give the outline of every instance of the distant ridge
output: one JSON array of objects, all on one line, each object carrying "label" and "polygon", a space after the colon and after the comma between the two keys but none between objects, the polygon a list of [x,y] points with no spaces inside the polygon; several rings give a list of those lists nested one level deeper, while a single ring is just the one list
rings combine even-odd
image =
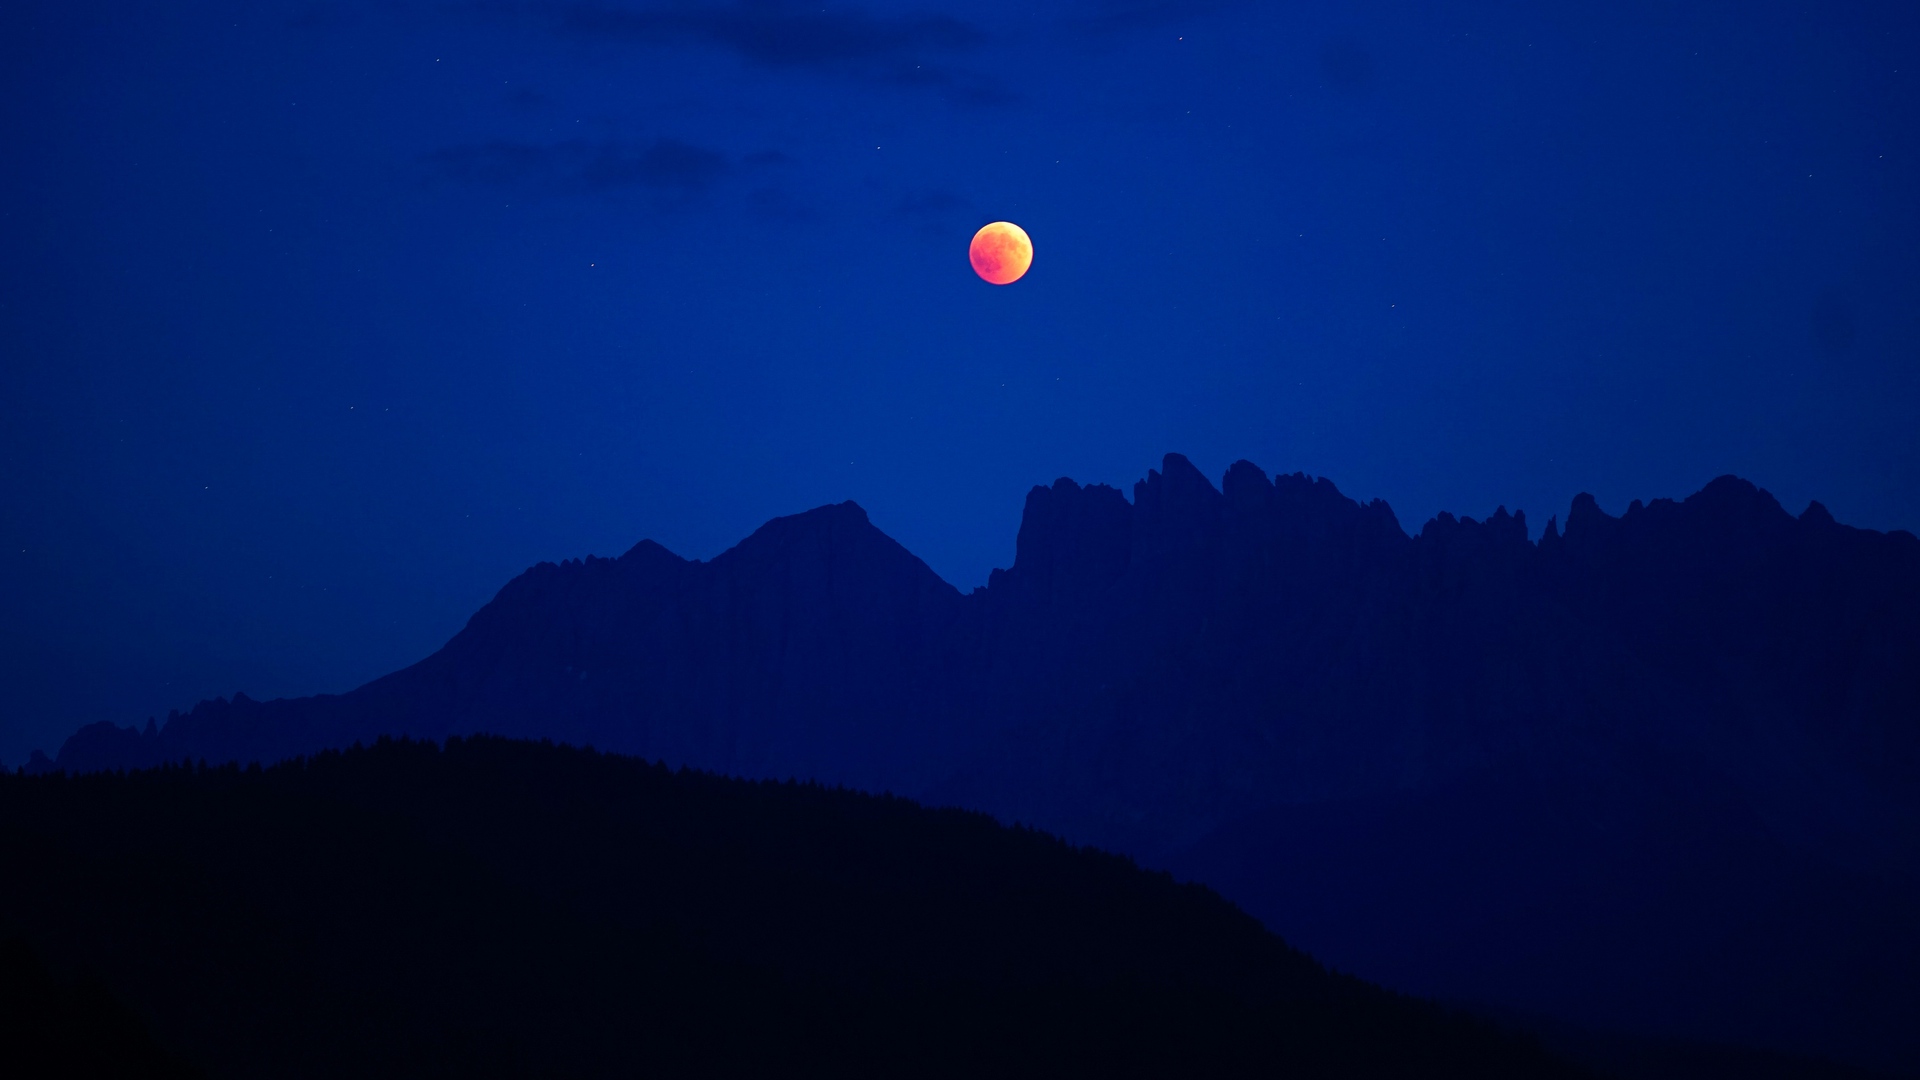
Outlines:
[{"label": "distant ridge", "polygon": [[481,731],[584,743],[747,776],[801,776],[985,809],[1196,874],[1332,963],[1412,989],[1559,1013],[1582,1022],[1827,1054],[1888,1068],[1920,1069],[1920,1038],[1900,1017],[1920,1014],[1920,945],[1910,921],[1920,890],[1920,540],[1841,526],[1817,502],[1795,517],[1750,482],[1723,476],[1684,500],[1636,501],[1616,519],[1583,494],[1532,543],[1523,515],[1500,509],[1484,520],[1440,514],[1409,537],[1383,502],[1355,503],[1326,480],[1235,463],[1217,488],[1177,454],[1131,492],[1063,479],[1028,493],[1014,565],[963,596],[845,503],[775,520],[711,562],[688,562],[647,541],[620,557],[538,565],[510,583],[438,654],[345,695],[280,701],[213,700],[143,731],[98,723],[76,734],[45,767],[84,771],[186,759],[266,761],[397,733],[430,738]]}]

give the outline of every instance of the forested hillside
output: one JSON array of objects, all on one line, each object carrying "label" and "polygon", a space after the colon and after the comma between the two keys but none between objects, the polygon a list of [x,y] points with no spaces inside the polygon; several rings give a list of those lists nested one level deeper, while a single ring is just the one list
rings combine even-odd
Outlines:
[{"label": "forested hillside", "polygon": [[811,785],[732,780],[554,745],[480,738],[435,745],[394,741],[262,768],[176,766],[124,775],[0,777],[0,856],[11,882],[0,894],[0,934],[15,934],[57,969],[86,974],[137,1014],[163,1048],[214,1077],[747,1075],[954,1076],[1576,1077],[1580,1073],[1479,1022],[1328,972],[1210,891],[983,816]]}]

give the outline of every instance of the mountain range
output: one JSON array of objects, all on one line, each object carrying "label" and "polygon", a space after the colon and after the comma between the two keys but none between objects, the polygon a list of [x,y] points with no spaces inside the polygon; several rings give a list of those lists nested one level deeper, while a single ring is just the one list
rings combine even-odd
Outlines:
[{"label": "mountain range", "polygon": [[552,739],[748,777],[800,777],[987,811],[1203,880],[1323,961],[1405,990],[1609,1027],[1814,1053],[1899,1072],[1920,1072],[1920,933],[1911,914],[1920,910],[1920,540],[1846,527],[1815,502],[1795,517],[1750,482],[1723,476],[1685,500],[1637,501],[1615,518],[1583,494],[1533,541],[1523,513],[1437,517],[1409,536],[1385,503],[1349,500],[1327,480],[1233,464],[1217,487],[1177,454],[1125,494],[1064,479],[1028,492],[1013,565],[962,594],[845,503],[775,520],[712,561],[688,561],[647,540],[620,556],[539,564],[513,580],[435,655],[346,694],[287,700],[214,699],[140,729],[92,724],[29,771],[123,769],[186,759],[267,762],[394,734],[435,739],[478,732]]}]

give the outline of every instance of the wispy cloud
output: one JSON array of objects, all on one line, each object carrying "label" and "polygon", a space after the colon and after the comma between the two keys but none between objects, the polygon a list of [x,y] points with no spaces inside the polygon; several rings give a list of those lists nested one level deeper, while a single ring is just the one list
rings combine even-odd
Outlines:
[{"label": "wispy cloud", "polygon": [[468,182],[548,188],[554,190],[605,191],[635,187],[666,196],[689,198],[708,192],[735,168],[724,153],[674,139],[662,138],[649,143],[569,141],[543,144],[498,140],[445,147],[427,154],[428,165],[443,176]]},{"label": "wispy cloud", "polygon": [[1144,28],[1174,25],[1200,18],[1242,4],[1246,0],[1097,0],[1085,6],[1091,9],[1064,21],[1069,29],[1094,34],[1119,33]]},{"label": "wispy cloud", "polygon": [[748,0],[727,5],[687,4],[642,8],[578,2],[558,7],[555,13],[562,26],[573,32],[643,42],[698,41],[729,48],[750,61],[772,67],[843,67],[879,60],[974,47],[986,41],[986,34],[970,24],[941,14],[885,18],[854,10],[836,11],[802,7],[777,0]]},{"label": "wispy cloud", "polygon": [[612,144],[603,147],[586,165],[580,176],[591,190],[635,186],[693,194],[705,191],[719,181],[730,167],[726,157],[718,152],[672,139],[661,139],[643,148],[630,148]]},{"label": "wispy cloud", "polygon": [[730,3],[673,3],[639,7],[586,0],[561,3],[540,9],[559,32],[611,41],[663,46],[689,44],[728,50],[752,65],[770,69],[805,70],[854,76],[889,85],[930,87],[966,103],[995,104],[1011,98],[989,78],[943,66],[942,59],[983,46],[991,37],[976,24],[943,14],[881,16],[850,8],[823,8],[777,0],[736,0]]}]

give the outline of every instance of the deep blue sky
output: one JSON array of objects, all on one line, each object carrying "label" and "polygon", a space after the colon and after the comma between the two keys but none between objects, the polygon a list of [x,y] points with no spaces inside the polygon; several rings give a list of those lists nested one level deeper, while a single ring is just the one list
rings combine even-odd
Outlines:
[{"label": "deep blue sky", "polygon": [[[1124,486],[1176,449],[1216,476],[1234,459],[1330,477],[1351,496],[1387,498],[1410,531],[1436,512],[1525,508],[1536,528],[1584,489],[1616,513],[1632,497],[1683,496],[1726,471],[1865,527],[1920,528],[1920,20],[1912,3],[1238,3],[711,4],[9,0],[0,13],[0,762],[97,718],[130,723],[212,694],[340,691],[431,652],[509,577],[534,561],[619,552],[648,536],[689,557],[711,557],[770,517],[848,498],[962,589],[1009,561],[1024,490],[1062,475]],[[1008,289],[978,282],[964,257],[972,230],[997,217],[1019,222],[1037,245],[1033,272]]]}]

